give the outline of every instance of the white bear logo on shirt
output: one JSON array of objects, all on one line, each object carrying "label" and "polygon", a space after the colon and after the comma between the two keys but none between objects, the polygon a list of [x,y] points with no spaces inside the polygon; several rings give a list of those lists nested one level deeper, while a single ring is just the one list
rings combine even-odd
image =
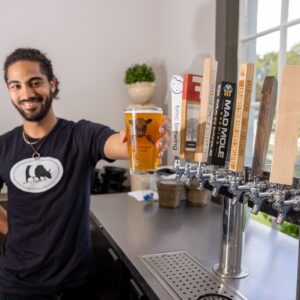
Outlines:
[{"label": "white bear logo on shirt", "polygon": [[10,178],[13,184],[18,188],[23,191],[33,193],[38,193],[46,191],[52,188],[59,182],[62,177],[63,173],[63,167],[60,161],[54,158],[48,157],[41,157],[38,159],[31,158],[20,161],[13,166],[10,172]]}]

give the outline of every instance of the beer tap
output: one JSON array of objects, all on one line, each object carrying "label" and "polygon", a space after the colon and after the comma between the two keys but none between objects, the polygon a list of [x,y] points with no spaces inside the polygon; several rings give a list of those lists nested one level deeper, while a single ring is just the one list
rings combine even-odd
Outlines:
[{"label": "beer tap", "polygon": [[229,178],[228,191],[233,194],[232,203],[234,205],[239,201],[242,199],[242,195],[250,189],[249,185],[245,183],[243,173],[234,172]]},{"label": "beer tap", "polygon": [[198,181],[199,185],[198,186],[198,190],[202,192],[206,184],[209,180],[210,176],[210,174],[207,169],[206,163],[201,162],[200,161],[197,169],[196,178]]},{"label": "beer tap", "polygon": [[173,164],[176,175],[176,179],[179,180],[183,177],[183,180],[187,181],[186,182],[186,184],[190,184],[192,181],[196,179],[199,183],[199,185],[198,189],[202,191],[204,187],[210,176],[209,172],[206,168],[206,164],[204,163],[194,163],[189,160],[188,159],[185,163],[183,167],[180,162],[180,159],[177,155],[174,160],[174,164]]},{"label": "beer tap", "polygon": [[197,173],[198,171],[197,164],[190,162],[186,162],[185,168],[185,172],[184,174],[186,178],[186,184],[189,185],[190,185],[193,180],[197,178]]},{"label": "beer tap", "polygon": [[176,179],[179,180],[180,180],[185,171],[185,167],[182,167],[180,163],[180,158],[179,156],[175,156],[174,160],[174,164],[173,164],[176,175]]},{"label": "beer tap", "polygon": [[184,170],[183,175],[185,180],[187,180],[190,176],[191,164],[189,160],[186,160],[184,167]]},{"label": "beer tap", "polygon": [[275,221],[278,225],[282,225],[282,224],[286,219],[288,213],[293,210],[298,211],[300,210],[300,196],[299,198],[300,191],[298,190],[294,190],[284,189],[280,186],[273,194],[273,201],[272,206],[278,213],[277,217]]},{"label": "beer tap", "polygon": [[264,202],[265,201],[271,198],[272,194],[270,191],[266,192],[269,187],[269,186],[266,182],[262,181],[257,177],[254,177],[252,182],[249,182],[249,189],[245,194],[244,198],[249,198],[249,200],[253,202],[253,206],[251,210],[251,214],[252,212],[256,216],[260,210],[261,207]]},{"label": "beer tap", "polygon": [[229,182],[229,178],[227,175],[227,173],[221,175],[220,172],[219,168],[216,166],[215,165],[210,175],[209,182],[209,183],[212,187],[213,185],[212,196],[216,197],[218,194],[221,187],[227,185]]}]

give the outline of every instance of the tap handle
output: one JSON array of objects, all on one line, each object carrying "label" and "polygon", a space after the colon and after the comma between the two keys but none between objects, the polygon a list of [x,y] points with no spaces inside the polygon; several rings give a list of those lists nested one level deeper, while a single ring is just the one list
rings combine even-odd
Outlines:
[{"label": "tap handle", "polygon": [[260,206],[257,202],[256,205],[255,203],[251,210],[251,213],[255,215],[257,215],[260,210],[261,204]]},{"label": "tap handle", "polygon": [[293,206],[294,211],[300,211],[300,197],[298,194],[296,197],[295,195],[294,202],[294,208]]},{"label": "tap handle", "polygon": [[179,170],[180,166],[180,157],[179,156],[175,156],[174,159],[174,161],[173,166],[175,171]]},{"label": "tap handle", "polygon": [[257,127],[254,147],[252,165],[252,176],[263,176],[263,168],[265,163],[267,151],[269,144],[270,135],[271,133],[276,104],[277,94],[277,84],[276,80],[274,76],[266,76],[264,80],[259,103],[260,103],[257,121]]},{"label": "tap handle", "polygon": [[211,194],[213,197],[217,197],[219,189],[218,191],[217,187],[213,187],[213,189],[211,193]]},{"label": "tap handle", "polygon": [[204,189],[204,182],[202,181],[201,182],[200,180],[199,185],[197,189],[200,191],[203,191]]},{"label": "tap handle", "polygon": [[232,133],[231,150],[230,157],[229,170],[236,172],[242,172],[244,168],[244,161],[248,126],[248,122],[250,110],[251,94],[253,78],[254,70],[254,65],[249,63],[250,64],[242,64],[239,73],[236,104],[235,109],[235,114],[233,128]]},{"label": "tap handle", "polygon": [[191,165],[189,161],[186,161],[184,167],[184,174],[186,177],[190,177],[189,176]]},{"label": "tap handle", "polygon": [[277,217],[275,221],[277,223],[275,224],[282,225],[285,219],[284,213],[283,212],[279,212]]},{"label": "tap handle", "polygon": [[238,199],[236,195],[234,195],[232,199],[232,203],[231,201],[232,205],[236,205],[238,201]]}]

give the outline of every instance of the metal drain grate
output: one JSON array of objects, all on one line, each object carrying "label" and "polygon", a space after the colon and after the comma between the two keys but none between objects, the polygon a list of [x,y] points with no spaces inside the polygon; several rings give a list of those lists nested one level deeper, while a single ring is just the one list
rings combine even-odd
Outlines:
[{"label": "metal drain grate", "polygon": [[208,295],[201,296],[196,300],[230,300],[231,298],[226,297],[222,295],[214,294],[206,294]]},{"label": "metal drain grate", "polygon": [[217,277],[209,272],[200,262],[184,251],[176,251],[174,252],[160,253],[156,254],[144,255],[140,257],[144,263],[165,288],[172,295],[174,299],[191,300],[205,299],[208,300],[226,299],[235,300],[247,299],[236,290],[226,285]]}]

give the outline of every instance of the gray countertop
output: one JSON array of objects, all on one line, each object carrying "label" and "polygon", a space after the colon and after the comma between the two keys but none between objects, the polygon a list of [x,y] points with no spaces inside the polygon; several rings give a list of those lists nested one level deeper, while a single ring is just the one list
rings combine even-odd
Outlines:
[{"label": "gray countertop", "polygon": [[[157,202],[150,203],[138,202],[133,198],[124,194],[94,195],[91,199],[91,213],[98,223],[102,225],[110,238],[126,258],[128,266],[135,271],[142,280],[142,285],[149,286],[159,299],[167,300],[172,298],[139,258],[141,255],[180,250],[185,250],[197,259],[210,270],[214,264],[218,262],[220,243],[221,221],[221,206],[211,202],[205,207],[186,207],[184,200],[179,208],[175,209],[160,208]],[[248,277],[241,279],[224,279],[225,283],[233,287],[249,299],[258,300],[296,300],[296,289],[298,246],[299,241],[249,219],[246,226],[246,234],[244,263],[250,273]]]}]

